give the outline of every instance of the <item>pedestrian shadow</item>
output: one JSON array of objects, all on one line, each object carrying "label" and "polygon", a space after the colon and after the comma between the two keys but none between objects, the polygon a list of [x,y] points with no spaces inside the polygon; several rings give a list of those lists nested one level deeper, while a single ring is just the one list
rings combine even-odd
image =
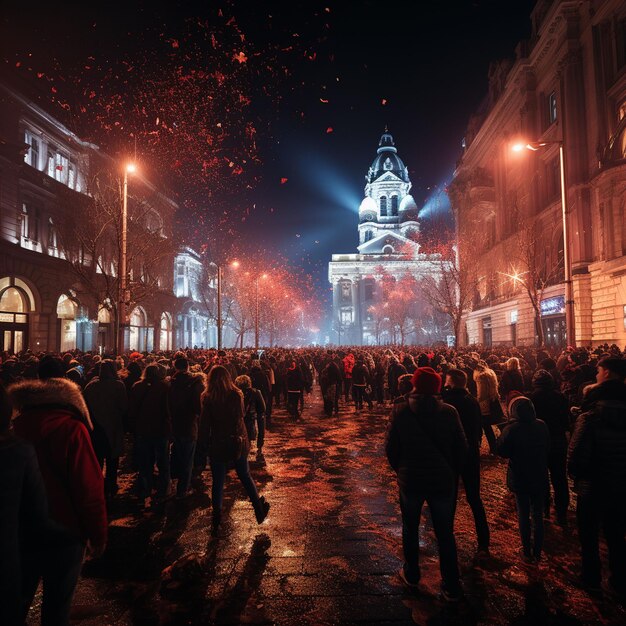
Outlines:
[{"label": "pedestrian shadow", "polygon": [[[231,623],[243,623],[247,621],[242,618],[251,597],[258,592],[263,576],[271,557],[267,553],[272,544],[268,535],[264,533],[256,536],[243,569],[234,585],[225,591],[223,598],[215,604],[211,612],[211,620],[217,623],[224,621]],[[255,615],[255,621],[268,621],[265,615]],[[213,559],[217,558],[219,550],[214,550]],[[215,570],[215,563],[207,565]]]}]

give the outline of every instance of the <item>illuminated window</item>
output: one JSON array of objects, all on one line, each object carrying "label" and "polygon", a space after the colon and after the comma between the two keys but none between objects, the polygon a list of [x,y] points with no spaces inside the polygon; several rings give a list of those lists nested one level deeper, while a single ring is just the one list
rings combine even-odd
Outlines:
[{"label": "illuminated window", "polygon": [[549,124],[553,124],[557,119],[557,103],[556,92],[553,91],[548,97],[548,114]]},{"label": "illuminated window", "polygon": [[58,235],[56,227],[53,222],[52,218],[49,218],[48,229],[48,248],[52,249],[56,249],[58,246]]},{"label": "illuminated window", "polygon": [[380,215],[383,216],[387,216],[387,197],[385,196],[381,196],[380,199]]},{"label": "illuminated window", "polygon": [[24,157],[25,163],[39,170],[40,158],[40,140],[36,137],[29,131],[25,131],[25,143],[29,145],[29,148]]},{"label": "illuminated window", "polygon": [[341,323],[344,324],[348,324],[352,323],[352,311],[350,310],[342,310],[341,313]]}]

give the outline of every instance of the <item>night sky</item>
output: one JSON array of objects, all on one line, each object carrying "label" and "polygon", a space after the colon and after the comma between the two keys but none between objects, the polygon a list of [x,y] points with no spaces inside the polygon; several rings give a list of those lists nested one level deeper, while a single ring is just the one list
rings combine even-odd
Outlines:
[{"label": "night sky", "polygon": [[103,2],[94,8],[85,3],[4,1],[0,34],[3,74],[27,87],[37,100],[77,132],[120,158],[135,151],[144,170],[167,184],[182,207],[177,223],[180,238],[220,256],[242,256],[261,247],[270,256],[284,256],[303,272],[312,274],[321,296],[328,296],[327,265],[332,253],[357,251],[357,209],[362,197],[365,176],[385,125],[393,135],[400,155],[408,167],[416,203],[430,207],[422,217],[425,231],[438,231],[450,223],[443,191],[454,169],[467,120],[486,94],[489,61],[513,55],[517,41],[529,36],[532,0],[405,1],[247,2]]}]

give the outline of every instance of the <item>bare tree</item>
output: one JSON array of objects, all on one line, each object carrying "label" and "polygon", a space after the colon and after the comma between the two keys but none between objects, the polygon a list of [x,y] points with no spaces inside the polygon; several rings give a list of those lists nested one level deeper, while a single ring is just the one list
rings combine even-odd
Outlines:
[{"label": "bare tree", "polygon": [[426,276],[422,282],[422,292],[425,298],[434,309],[449,316],[455,337],[455,348],[459,345],[463,314],[469,310],[478,284],[475,253],[472,246],[472,241],[468,240],[455,245],[442,245],[439,249],[439,258],[434,261],[436,270],[432,275]]},{"label": "bare tree", "polygon": [[[119,288],[119,260],[121,255],[122,207],[123,198],[121,181],[110,173],[102,172],[93,177],[85,196],[80,197],[77,210],[65,212],[57,227],[59,245],[61,253],[75,277],[80,290],[98,307],[105,306],[110,310],[117,328]],[[128,312],[137,304],[148,301],[167,286],[161,281],[171,273],[174,250],[172,239],[163,229],[162,223],[153,207],[158,203],[157,192],[152,196],[144,197],[128,196],[127,247],[128,288],[127,297]],[[76,205],[77,200],[68,189],[66,201]]]}]

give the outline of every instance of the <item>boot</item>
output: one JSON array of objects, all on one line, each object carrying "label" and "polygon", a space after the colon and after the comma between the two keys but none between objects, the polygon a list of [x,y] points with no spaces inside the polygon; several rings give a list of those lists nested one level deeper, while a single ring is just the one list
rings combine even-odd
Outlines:
[{"label": "boot", "polygon": [[264,497],[260,497],[257,505],[255,508],[255,513],[256,519],[258,524],[261,524],[266,518],[268,514],[270,508],[270,504],[266,501]]},{"label": "boot", "polygon": [[218,511],[213,513],[212,517],[211,536],[215,538],[218,534],[219,528],[221,521],[221,511]]}]

